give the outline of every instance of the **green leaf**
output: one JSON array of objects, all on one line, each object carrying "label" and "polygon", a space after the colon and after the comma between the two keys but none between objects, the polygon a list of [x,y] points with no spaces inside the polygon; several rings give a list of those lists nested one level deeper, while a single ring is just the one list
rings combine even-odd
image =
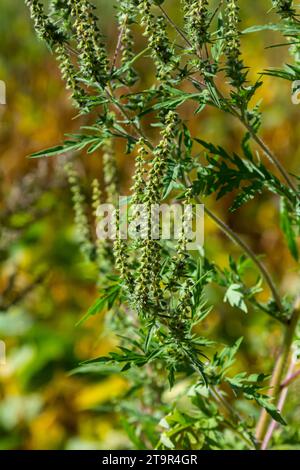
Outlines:
[{"label": "green leaf", "polygon": [[241,287],[243,287],[239,284],[232,284],[228,289],[225,294],[224,298],[224,302],[228,302],[232,307],[237,307],[246,313],[248,312],[247,306],[246,305],[244,301],[244,295],[241,291]]},{"label": "green leaf", "polygon": [[99,297],[94,304],[90,307],[86,313],[76,324],[76,326],[80,326],[83,323],[89,318],[99,313],[107,306],[108,310],[112,308],[115,301],[118,297],[121,289],[121,287],[118,283],[118,285],[114,285],[109,287],[105,292],[106,292],[103,296]]},{"label": "green leaf", "polygon": [[268,30],[275,31],[281,31],[282,29],[282,25],[280,24],[276,24],[271,23],[263,25],[258,25],[252,26],[242,31],[242,34],[246,34]]},{"label": "green leaf", "polygon": [[128,421],[125,416],[121,416],[120,419],[121,423],[129,438],[134,445],[137,450],[142,450],[146,449],[146,447],[142,440],[142,439],[139,438],[138,434],[138,430],[139,428],[135,426],[128,422]]},{"label": "green leaf", "polygon": [[31,154],[29,158],[36,158],[58,156],[70,152],[78,151],[82,150],[87,146],[87,152],[91,153],[98,149],[102,145],[103,141],[103,136],[99,135],[72,134],[66,135],[73,140],[67,140],[61,145],[53,147]]},{"label": "green leaf", "polygon": [[259,396],[255,398],[255,401],[267,411],[274,420],[281,424],[285,426],[287,424],[283,417],[281,415],[279,411],[273,403],[271,403],[270,398],[265,396]]},{"label": "green leaf", "polygon": [[173,449],[176,447],[168,436],[165,432],[161,434],[160,440],[163,445],[169,449]]}]

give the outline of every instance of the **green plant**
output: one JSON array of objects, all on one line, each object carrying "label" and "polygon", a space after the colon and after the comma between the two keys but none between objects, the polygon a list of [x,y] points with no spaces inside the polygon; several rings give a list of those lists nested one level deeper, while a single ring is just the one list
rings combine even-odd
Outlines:
[{"label": "green plant", "polygon": [[[116,2],[118,35],[114,52],[109,57],[92,2],[85,0],[52,1],[47,14],[39,0],[26,0],[38,34],[57,56],[63,76],[80,114],[96,116],[92,126],[82,127],[79,133],[68,137],[62,145],[33,154],[34,159],[84,150],[90,153],[103,150],[104,192],[96,181],[93,185],[93,208],[97,218],[97,208],[104,193],[108,202],[114,202],[119,193],[114,141],[126,142],[124,153],[137,155],[131,202],[145,204],[149,218],[151,205],[170,200],[196,204],[213,195],[219,199],[230,193],[235,195],[232,212],[264,192],[273,193],[280,201],[281,226],[292,256],[298,261],[297,238],[299,234],[299,190],[297,177],[290,174],[260,136],[262,118],[258,104],[253,105],[257,91],[263,84],[263,74],[254,84],[248,79],[249,71],[242,57],[239,2],[235,0],[213,2],[198,0],[178,0],[181,10],[181,25],[174,22],[162,0],[121,0]],[[124,428],[136,448],[227,449],[266,448],[272,435],[273,420],[284,426],[278,403],[282,381],[290,359],[292,345],[298,334],[299,300],[281,295],[264,263],[238,235],[206,206],[205,212],[244,253],[237,261],[230,256],[228,269],[221,268],[201,252],[187,252],[188,239],[183,232],[176,244],[150,239],[149,230],[138,240],[126,243],[119,234],[113,244],[96,240],[90,229],[76,172],[67,166],[83,253],[98,263],[102,293],[83,319],[107,309],[112,312],[110,325],[120,337],[118,350],[82,365],[81,372],[123,373],[131,386],[122,401],[111,405],[122,412]],[[210,312],[205,289],[211,282],[225,289],[224,301],[244,312],[251,306],[281,323],[285,331],[283,342],[269,386],[263,373],[233,372],[233,364],[242,340],[226,347],[201,334],[201,326]],[[240,153],[231,153],[216,143],[207,142],[192,133],[193,116],[188,123],[183,120],[180,110],[188,101],[196,104],[195,117],[209,107],[236,119],[244,130]],[[267,29],[279,31],[288,38],[294,63],[281,70],[270,69],[264,73],[294,82],[300,78],[299,41],[300,27],[293,1],[273,1],[279,22],[248,29],[245,33]],[[249,419],[235,407],[239,399],[250,400],[262,410],[255,431],[255,420]],[[164,399],[168,385],[179,388],[178,396],[171,403]],[[247,271],[254,268],[259,272],[259,279],[250,286],[247,281]],[[271,295],[267,303],[259,301],[256,294],[267,287]],[[144,60],[153,78],[149,86],[139,63]],[[144,35],[144,49],[136,50],[136,35]],[[117,223],[122,224],[117,210]]]}]

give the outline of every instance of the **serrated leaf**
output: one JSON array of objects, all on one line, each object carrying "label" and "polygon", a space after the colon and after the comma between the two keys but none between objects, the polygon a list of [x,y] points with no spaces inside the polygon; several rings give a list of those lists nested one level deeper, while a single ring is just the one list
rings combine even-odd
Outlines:
[{"label": "serrated leaf", "polygon": [[244,295],[241,291],[241,285],[239,284],[232,284],[227,290],[224,297],[224,302],[228,302],[232,307],[237,307],[246,313],[248,312],[247,306],[246,305],[244,301]]}]

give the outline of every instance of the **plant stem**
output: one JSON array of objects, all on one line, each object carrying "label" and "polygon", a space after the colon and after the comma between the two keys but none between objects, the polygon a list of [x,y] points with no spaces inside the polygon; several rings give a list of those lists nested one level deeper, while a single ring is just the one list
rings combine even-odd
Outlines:
[{"label": "plant stem", "polygon": [[247,446],[250,450],[254,450],[256,448],[255,447],[254,443],[249,440],[239,429],[237,429],[235,424],[233,424],[236,423],[236,416],[232,414],[232,411],[230,405],[228,405],[225,401],[225,404],[220,394],[213,388],[215,387],[210,387],[210,392],[212,397],[217,404],[221,406],[227,415],[229,414],[230,417],[233,417],[234,421],[234,423],[230,421],[230,420],[226,419],[225,422],[230,428],[235,433],[245,442]]},{"label": "plant stem", "polygon": [[254,263],[257,266],[269,287],[272,293],[275,302],[278,308],[279,312],[283,312],[284,310],[278,291],[273,281],[271,276],[266,268],[256,255],[246,243],[228,226],[225,222],[220,219],[212,212],[206,207],[204,209],[207,214],[220,228],[223,232],[246,252],[249,257]]},{"label": "plant stem", "polygon": [[297,188],[287,172],[281,163],[274,154],[265,143],[255,132],[251,127],[250,125],[245,122],[241,117],[240,119],[241,121],[248,131],[252,138],[260,147],[267,156],[269,159],[278,170],[290,188],[294,191],[296,196],[299,197],[299,192]]},{"label": "plant stem", "polygon": [[[273,396],[275,400],[279,393],[283,374],[286,367],[293,339],[298,322],[300,313],[300,299],[297,299],[294,308],[290,323],[286,328],[282,347],[277,359],[272,376],[270,384],[269,396]],[[259,442],[263,442],[266,433],[268,428],[269,418],[270,420],[268,413],[264,410],[263,410],[257,425],[256,433],[256,437]]]},{"label": "plant stem", "polygon": [[297,371],[291,374],[292,375],[287,375],[287,376],[283,382],[281,384],[281,389],[283,389],[287,387],[297,379],[300,375],[300,370],[297,370]]},{"label": "plant stem", "polygon": [[184,33],[176,24],[171,18],[161,5],[158,6],[162,13],[169,23],[173,26],[176,31],[191,48],[193,48],[193,44],[192,44]]},{"label": "plant stem", "polygon": [[111,74],[114,72],[118,56],[119,53],[121,48],[122,42],[122,36],[128,20],[128,15],[125,16],[124,22],[121,28],[120,29],[115,50],[112,63],[110,72]]},{"label": "plant stem", "polygon": [[[278,424],[275,420],[272,420],[268,428],[264,438],[261,446],[261,450],[266,450],[275,430]],[[280,396],[279,398],[277,407],[279,412],[282,412],[287,396],[288,392],[288,387],[285,387],[285,388],[281,390]],[[291,360],[287,375],[288,378],[293,372],[295,365],[295,364],[294,360]]]}]

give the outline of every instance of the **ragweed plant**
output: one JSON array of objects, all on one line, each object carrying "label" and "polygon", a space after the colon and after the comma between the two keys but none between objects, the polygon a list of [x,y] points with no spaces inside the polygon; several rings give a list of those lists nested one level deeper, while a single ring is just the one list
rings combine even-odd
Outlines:
[{"label": "ragweed plant", "polygon": [[[120,193],[115,148],[126,158],[135,157],[135,171],[129,197],[132,206],[131,221],[138,218],[137,204],[145,205],[145,221],[150,222],[152,205],[172,200],[194,207],[214,196],[219,199],[227,195],[233,195],[232,212],[252,200],[259,202],[262,193],[270,193],[279,201],[281,228],[291,255],[298,264],[297,240],[300,225],[299,178],[288,171],[262,138],[260,130],[264,122],[256,92],[263,84],[266,73],[293,82],[300,79],[299,49],[300,27],[296,5],[291,1],[270,1],[277,23],[249,28],[244,35],[265,29],[280,31],[287,39],[294,62],[281,69],[266,70],[253,84],[249,78],[249,69],[244,60],[241,27],[242,3],[237,0],[214,1],[184,0],[176,2],[178,15],[175,19],[164,0],[116,0],[116,44],[106,43],[94,3],[84,0],[52,1],[48,12],[39,0],[26,0],[38,36],[46,42],[58,59],[63,76],[81,116],[90,114],[94,122],[66,139],[63,145],[33,154],[35,158],[46,157],[85,150],[99,155],[103,162],[103,187],[93,182],[92,211],[99,224],[98,208],[101,202],[115,203]],[[97,254],[102,293],[84,318],[104,310],[112,312],[110,327],[121,336],[118,350],[105,357],[91,360],[91,364],[104,374],[113,367],[115,372],[124,374],[130,387],[122,401],[110,403],[114,410],[120,412],[123,425],[136,448],[225,449],[263,449],[269,446],[276,426],[286,424],[281,414],[284,389],[293,379],[283,380],[287,370],[293,378],[295,363],[291,369],[291,352],[296,341],[299,316],[299,299],[287,291],[282,294],[263,261],[234,230],[205,205],[205,213],[242,252],[240,259],[230,256],[228,268],[221,267],[202,250],[187,251],[189,239],[184,228],[178,241],[168,242],[150,236],[150,223],[140,228],[140,240],[126,241],[121,236],[122,217],[118,208],[115,213],[117,233],[113,242],[104,246],[91,235],[90,219],[87,215],[77,176],[69,165],[67,171],[73,197],[76,220],[83,252],[91,259]],[[235,344],[224,346],[207,337],[203,325],[212,308],[206,292],[210,284],[224,289],[224,301],[245,313],[256,310],[283,326],[283,340],[269,385],[267,376],[259,371],[254,374],[232,368],[242,340],[238,339]],[[244,133],[241,139],[240,152],[234,153],[215,142],[207,142],[194,122],[208,107],[237,121]],[[168,387],[178,386],[178,397],[171,402],[164,398]],[[246,400],[253,402],[252,417],[237,405]],[[189,103],[196,105],[194,115],[183,117],[183,107]],[[247,272],[254,269],[259,273],[256,281],[249,286]],[[259,295],[262,291],[270,297],[263,303]],[[107,265],[108,252],[112,261]]]}]

